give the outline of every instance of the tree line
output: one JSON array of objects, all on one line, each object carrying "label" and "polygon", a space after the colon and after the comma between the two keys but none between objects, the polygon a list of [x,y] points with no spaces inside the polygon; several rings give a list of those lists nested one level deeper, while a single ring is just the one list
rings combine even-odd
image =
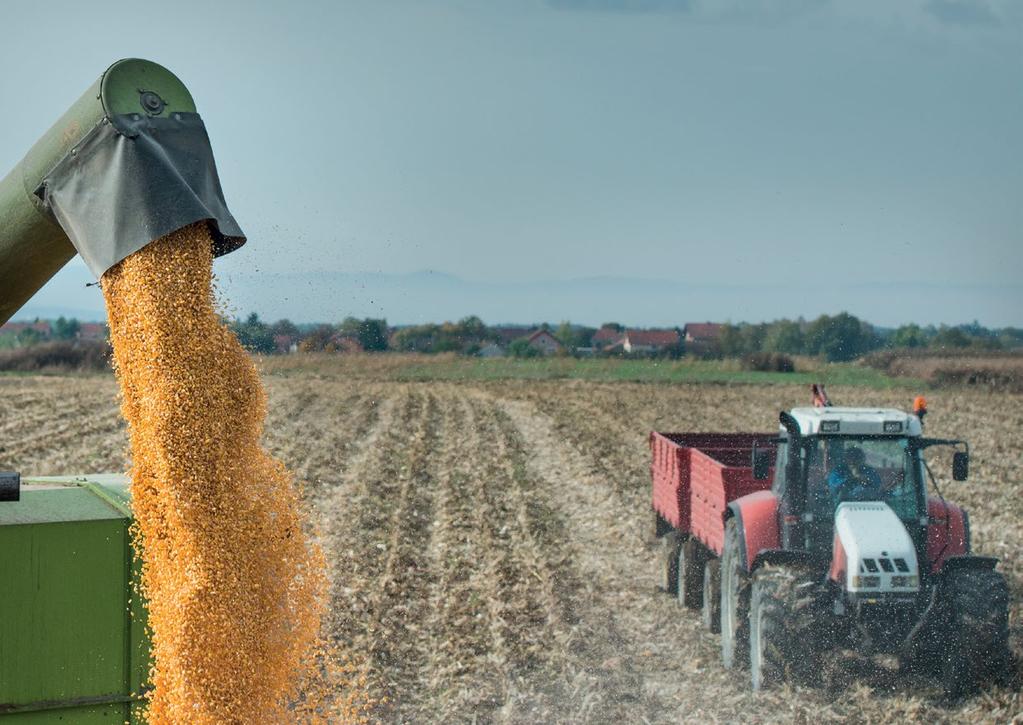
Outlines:
[{"label": "tree line", "polygon": [[749,323],[727,324],[723,326],[718,345],[720,355],[728,357],[743,356],[762,352],[795,355],[819,356],[829,361],[849,361],[880,349],[989,350],[1015,349],[1023,345],[1023,328],[988,329],[977,322],[956,326],[924,326],[909,324],[892,329],[877,328],[844,311],[834,316],[823,315],[811,321],[783,319],[772,322],[753,324]]},{"label": "tree line", "polygon": [[62,316],[51,322],[36,318],[30,327],[24,327],[16,331],[0,332],[0,348],[6,349],[30,347],[46,341],[70,341],[78,338],[81,327],[81,323],[75,318],[67,318]]},{"label": "tree line", "polygon": [[[1011,350],[1023,347],[1023,328],[988,328],[976,322],[957,326],[908,324],[895,328],[876,327],[847,312],[812,319],[783,319],[761,323],[723,323],[717,342],[688,353],[711,357],[745,357],[762,353],[815,356],[831,361],[849,361],[875,351],[890,349],[949,350]],[[432,323],[391,328],[385,319],[347,317],[337,324],[296,324],[284,319],[269,323],[254,314],[226,321],[246,349],[263,354],[295,351],[304,352],[400,352],[477,354],[488,346],[500,344],[505,354],[527,358],[540,352],[527,344],[525,336],[508,340],[508,328],[488,326],[478,316],[468,316],[456,322]],[[81,324],[77,319],[61,317],[53,321],[37,320],[30,326],[12,325],[15,329],[0,333],[0,348],[24,348],[48,341],[74,341],[80,336]],[[593,338],[598,328],[563,321],[559,324],[541,323],[520,330],[546,329],[563,345],[566,355],[593,350]],[[610,321],[601,326],[624,332],[626,327]],[[670,351],[674,357],[686,353],[683,344]]]},{"label": "tree line", "polygon": [[[830,361],[848,361],[881,349],[986,350],[1014,349],[1023,346],[1023,329],[1010,327],[995,329],[984,327],[977,322],[956,326],[924,326],[909,324],[894,328],[876,327],[846,312],[835,315],[822,315],[813,320],[783,319],[761,323],[726,323],[721,326],[720,335],[715,344],[701,346],[698,355],[712,357],[742,357],[760,353],[815,356]],[[347,317],[338,324],[295,324],[286,319],[267,324],[253,312],[247,318],[231,320],[230,326],[246,349],[265,354],[294,350],[304,352],[387,351],[476,355],[488,345],[501,344],[507,354],[525,357],[538,354],[522,337],[509,341],[501,328],[488,326],[478,316],[468,316],[456,322],[432,323],[391,328],[385,319]],[[546,329],[560,341],[568,354],[591,349],[596,328],[564,321],[559,324],[539,323],[531,329]],[[623,332],[624,326],[613,322],[602,325]],[[685,355],[684,345],[678,352]]]}]

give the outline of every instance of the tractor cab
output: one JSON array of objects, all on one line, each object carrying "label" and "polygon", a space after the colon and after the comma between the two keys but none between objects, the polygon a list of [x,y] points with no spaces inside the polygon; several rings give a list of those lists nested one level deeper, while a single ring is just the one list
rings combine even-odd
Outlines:
[{"label": "tractor cab", "polygon": [[[934,536],[930,530],[932,507],[940,502],[928,498],[929,471],[922,452],[933,445],[954,446],[953,479],[965,481],[968,471],[968,445],[962,441],[923,437],[923,419],[926,414],[926,402],[918,397],[913,414],[890,408],[861,408],[832,406],[821,388],[815,388],[815,406],[796,408],[780,414],[781,430],[776,452],[754,451],[754,478],[766,478],[772,461],[774,465],[773,493],[777,496],[782,549],[831,556],[838,540],[836,531],[850,531],[850,524],[839,525],[851,516],[863,520],[869,510],[884,530],[896,519],[911,543],[915,559],[925,562],[932,558],[927,550]],[[869,538],[872,527],[862,523],[853,528]]]},{"label": "tractor cab", "polygon": [[895,409],[874,409],[835,407],[795,408],[786,415],[790,419],[778,444],[773,490],[798,519],[789,534],[802,533],[803,542],[791,541],[792,547],[815,551],[830,551],[836,513],[843,503],[884,502],[903,523],[915,543],[922,544],[926,527],[926,499],[925,472],[921,457],[922,427],[919,418]]}]

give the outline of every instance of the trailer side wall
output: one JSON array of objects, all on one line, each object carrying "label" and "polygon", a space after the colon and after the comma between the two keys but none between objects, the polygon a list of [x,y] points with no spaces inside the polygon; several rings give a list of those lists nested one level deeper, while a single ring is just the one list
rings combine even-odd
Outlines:
[{"label": "trailer side wall", "polygon": [[709,549],[720,554],[723,547],[724,518],[728,503],[746,494],[770,488],[772,476],[760,481],[753,479],[751,461],[754,446],[764,450],[775,450],[771,435],[746,433],[667,433],[651,432],[650,439],[652,458],[651,470],[653,507],[660,516],[678,531],[693,535]]}]

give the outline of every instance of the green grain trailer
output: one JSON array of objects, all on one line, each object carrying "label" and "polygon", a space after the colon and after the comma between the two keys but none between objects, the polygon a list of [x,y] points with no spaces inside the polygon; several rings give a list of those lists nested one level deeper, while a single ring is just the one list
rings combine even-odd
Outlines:
[{"label": "green grain trailer", "polygon": [[[23,160],[0,182],[0,324],[6,321],[77,252],[97,278],[116,263],[158,238],[196,222],[209,224],[216,255],[232,251],[246,241],[225,203],[206,132],[187,87],[168,70],[147,60],[131,59],[115,62],[31,149]],[[137,574],[129,533],[131,515],[124,477],[107,475],[21,480],[17,473],[0,473],[0,725],[61,723],[91,725],[141,722],[141,705],[149,663],[142,602],[134,593]]]},{"label": "green grain trailer", "polygon": [[134,563],[129,531],[131,516],[125,478],[116,474],[81,477],[59,477],[24,480],[19,501],[0,502],[0,581],[4,584],[0,603],[0,723],[7,725],[62,723],[84,725],[141,722],[138,710],[149,663],[144,607],[134,592],[139,568]]}]

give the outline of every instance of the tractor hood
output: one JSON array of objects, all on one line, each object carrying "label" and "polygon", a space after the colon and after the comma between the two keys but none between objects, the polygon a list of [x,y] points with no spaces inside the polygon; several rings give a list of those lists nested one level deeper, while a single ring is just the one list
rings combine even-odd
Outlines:
[{"label": "tractor hood", "polygon": [[885,502],[844,502],[838,506],[835,517],[833,555],[830,577],[851,594],[915,594],[919,589],[919,570],[914,544],[902,521]]}]

